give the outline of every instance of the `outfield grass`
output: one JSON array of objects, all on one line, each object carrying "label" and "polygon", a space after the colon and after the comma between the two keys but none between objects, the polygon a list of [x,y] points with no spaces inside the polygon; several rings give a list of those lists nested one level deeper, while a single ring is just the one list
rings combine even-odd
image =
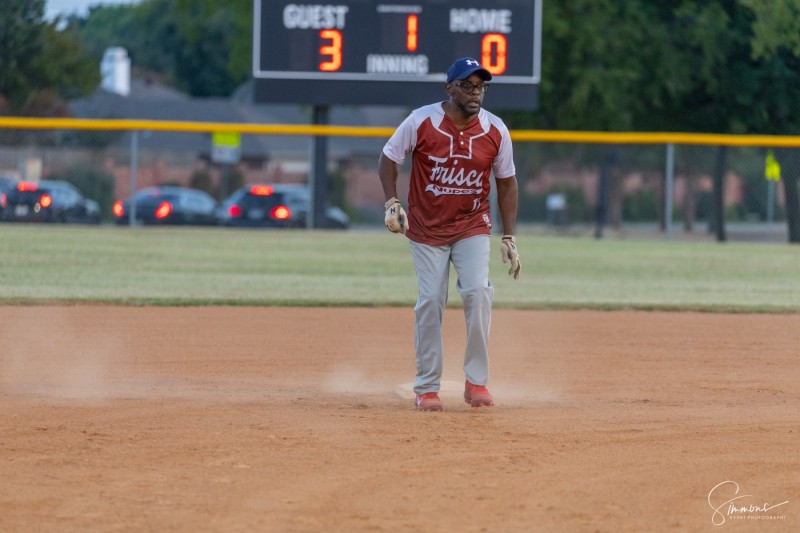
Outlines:
[{"label": "outfield grass", "polygon": [[[102,303],[176,305],[250,305],[359,306],[414,305],[417,284],[405,238],[382,232],[269,231],[216,228],[139,228],[18,225],[0,224],[0,304],[98,302]],[[551,238],[521,234],[518,239],[523,265],[521,280],[510,280],[500,260],[498,237],[493,243],[492,270],[496,306],[529,308],[658,309],[752,312],[800,312],[800,247],[781,245]],[[461,305],[452,279],[450,304]]]}]

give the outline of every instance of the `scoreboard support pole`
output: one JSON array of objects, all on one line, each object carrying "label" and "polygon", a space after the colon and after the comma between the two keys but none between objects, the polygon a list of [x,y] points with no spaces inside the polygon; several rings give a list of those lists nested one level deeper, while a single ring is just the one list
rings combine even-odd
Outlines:
[{"label": "scoreboard support pole", "polygon": [[[311,138],[311,148],[309,176],[311,183],[311,204],[307,218],[307,228],[322,228],[326,227],[325,209],[327,204],[329,187],[327,171],[328,149],[328,136],[318,135]],[[314,125],[327,125],[329,121],[329,107],[325,105],[314,105],[312,121]]]}]

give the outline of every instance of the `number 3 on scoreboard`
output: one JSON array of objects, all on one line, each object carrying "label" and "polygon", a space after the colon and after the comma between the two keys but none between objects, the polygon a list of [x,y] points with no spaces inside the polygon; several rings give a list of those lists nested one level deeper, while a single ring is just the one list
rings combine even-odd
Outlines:
[{"label": "number 3 on scoreboard", "polygon": [[328,29],[320,31],[320,38],[330,43],[320,47],[319,51],[321,56],[328,56],[330,59],[319,64],[319,71],[335,71],[339,70],[342,64],[342,34],[337,30]]}]

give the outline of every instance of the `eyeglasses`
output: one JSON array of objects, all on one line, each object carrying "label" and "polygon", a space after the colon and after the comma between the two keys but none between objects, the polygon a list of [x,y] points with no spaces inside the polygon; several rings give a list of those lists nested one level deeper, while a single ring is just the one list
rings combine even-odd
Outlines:
[{"label": "eyeglasses", "polygon": [[459,81],[454,81],[453,84],[459,87],[463,91],[468,94],[472,92],[477,89],[481,93],[486,93],[491,85],[487,83],[476,85],[469,82]]}]

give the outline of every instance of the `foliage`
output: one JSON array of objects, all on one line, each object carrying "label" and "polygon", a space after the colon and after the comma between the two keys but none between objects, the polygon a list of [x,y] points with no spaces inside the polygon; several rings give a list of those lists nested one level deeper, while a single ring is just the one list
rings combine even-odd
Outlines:
[{"label": "foliage", "polygon": [[632,193],[628,194],[623,197],[622,214],[624,220],[630,222],[650,222],[659,220],[660,206],[661,198],[657,191],[650,189],[640,189]]},{"label": "foliage", "polygon": [[226,199],[234,192],[245,185],[246,181],[246,177],[240,168],[234,165],[223,165],[221,168],[220,182],[216,190],[210,191],[211,194],[221,201]]},{"label": "foliage", "polygon": [[214,193],[214,188],[213,179],[210,173],[205,169],[198,169],[193,171],[188,182],[190,187],[196,189],[206,192],[213,195]]},{"label": "foliage", "polygon": [[[795,94],[800,81],[800,0],[777,0],[768,3],[757,0],[678,0],[671,2],[651,2],[647,0],[577,0],[544,4],[541,109],[535,113],[508,113],[504,115],[511,127],[613,131],[673,131],[796,135],[800,129],[800,101]],[[791,242],[800,242],[800,198],[797,175],[786,175],[784,190]],[[716,201],[721,202],[722,194],[717,190]],[[722,212],[722,206],[711,207],[716,212]]]},{"label": "foliage", "polygon": [[329,188],[328,200],[331,204],[340,208],[349,213],[355,211],[349,207],[347,196],[347,186],[346,177],[340,168],[335,171],[328,173],[328,190]]},{"label": "foliage", "polygon": [[[135,17],[136,11],[133,5],[106,5],[90,7],[88,17],[84,19],[74,16],[67,20],[69,26],[75,29],[88,54],[98,63],[101,59],[106,48],[114,46],[122,46],[128,49],[129,54],[133,54],[134,50],[132,46],[136,35],[138,22]],[[168,48],[168,43],[161,41],[159,48]],[[150,29],[155,32],[155,27]],[[135,50],[136,54],[141,51]],[[161,66],[162,70],[166,66]]]},{"label": "foliage", "polygon": [[[793,94],[800,80],[800,17],[800,0],[777,0],[767,3],[756,0],[678,0],[671,2],[652,2],[648,0],[577,0],[570,2],[546,2],[543,11],[541,109],[534,113],[504,113],[504,117],[513,128],[569,129],[611,131],[702,131],[726,133],[791,133],[800,130],[800,100]],[[140,4],[94,7],[86,19],[76,21],[80,35],[98,61],[104,49],[113,45],[128,48],[135,68],[166,80],[196,96],[227,96],[250,75],[252,36],[252,0],[234,0],[223,4],[213,0],[143,0]]]},{"label": "foliage", "polygon": [[252,21],[252,5],[250,0],[234,0],[223,4],[206,0],[147,0],[134,5],[99,6],[91,9],[86,19],[71,20],[97,62],[108,47],[119,46],[126,48],[131,58],[133,71],[137,74],[161,79],[194,96],[227,96],[249,76],[250,69]]},{"label": "foliage", "polygon": [[796,134],[800,129],[800,101],[794,94],[800,81],[800,17],[800,0],[778,0],[766,3],[755,0],[680,0],[673,2],[594,0],[545,3],[543,14],[541,109],[534,113],[506,113],[504,117],[514,128],[570,129],[608,131],[684,131],[730,133]]},{"label": "foliage", "polygon": [[87,56],[78,37],[70,28],[60,29],[58,20],[49,23],[44,20],[44,0],[16,0],[0,9],[0,114],[46,116],[62,114],[64,101],[88,94],[99,84],[99,73],[96,65]]},{"label": "foliage", "polygon": [[[221,95],[230,95],[241,80],[234,79],[228,71],[229,55],[231,48],[231,38],[234,33],[231,14],[226,11],[217,11],[206,19],[197,20],[190,26],[194,31],[182,33],[184,44],[177,50],[175,75],[179,87],[188,93],[199,97]],[[181,25],[186,21],[187,17],[180,20]]]},{"label": "foliage", "polygon": [[753,11],[755,18],[753,25],[752,49],[754,58],[767,58],[772,57],[782,52],[789,52],[796,57],[800,56],[800,0],[771,0],[767,2],[760,0],[740,0],[741,4]]},{"label": "foliage", "polygon": [[178,31],[183,41],[182,46],[179,50],[176,74],[190,94],[198,96],[228,95],[250,75],[250,69],[252,22],[252,0],[235,0],[227,2],[222,6],[216,0],[175,0],[174,9],[176,16]]},{"label": "foliage", "polygon": [[206,169],[199,169],[194,171],[190,177],[189,184],[190,187],[206,192],[216,199],[221,201],[227,199],[232,193],[245,185],[246,177],[242,171],[237,166],[227,165],[223,165],[219,167],[219,179],[215,180],[211,172]]}]

